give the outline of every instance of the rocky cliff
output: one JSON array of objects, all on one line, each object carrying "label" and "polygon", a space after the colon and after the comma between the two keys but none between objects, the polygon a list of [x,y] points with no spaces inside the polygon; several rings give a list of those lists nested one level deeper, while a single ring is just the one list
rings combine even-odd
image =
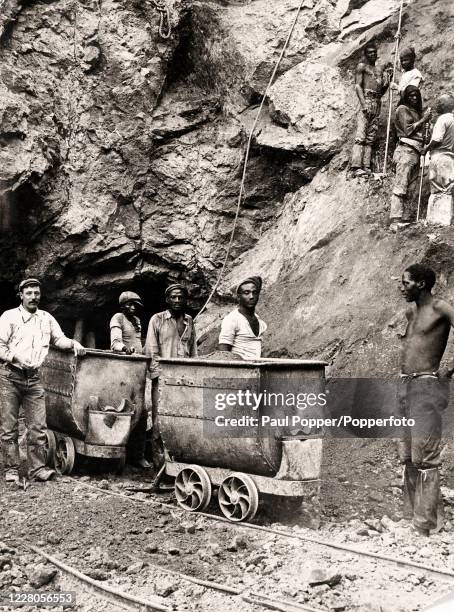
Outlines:
[{"label": "rocky cliff", "polygon": [[[105,325],[120,290],[131,287],[145,294],[147,314],[162,307],[162,289],[169,280],[183,280],[191,289],[194,309],[200,306],[215,281],[231,231],[248,132],[300,0],[202,1],[168,0],[171,37],[159,36],[160,15],[153,2],[129,0],[3,0],[0,4],[0,147],[1,307],[13,302],[13,285],[25,271],[44,277],[49,305],[70,330],[79,316],[98,332],[98,344],[106,341],[99,328]],[[305,0],[288,50],[269,94],[253,143],[243,203],[227,273],[213,302],[199,323],[205,350],[214,344],[221,314],[231,306],[231,289],[243,274],[262,273],[265,283],[260,312],[271,325],[266,347],[268,354],[326,357],[336,372],[390,373],[402,307],[395,284],[404,265],[424,258],[435,265],[443,292],[454,300],[454,290],[449,264],[454,243],[450,231],[418,226],[395,236],[385,229],[390,180],[350,179],[346,170],[355,114],[353,71],[365,40],[375,37],[380,44],[380,61],[391,59],[400,0]],[[402,42],[415,44],[426,79],[424,94],[427,101],[452,84],[452,0],[415,0],[406,3]]]}]

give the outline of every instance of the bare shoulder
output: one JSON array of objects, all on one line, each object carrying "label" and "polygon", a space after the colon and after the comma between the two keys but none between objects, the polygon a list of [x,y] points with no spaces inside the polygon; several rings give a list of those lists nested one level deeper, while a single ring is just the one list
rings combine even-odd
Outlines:
[{"label": "bare shoulder", "polygon": [[438,298],[435,298],[433,302],[433,307],[435,311],[443,315],[451,315],[454,311],[454,310],[453,306],[446,301],[442,299]]}]

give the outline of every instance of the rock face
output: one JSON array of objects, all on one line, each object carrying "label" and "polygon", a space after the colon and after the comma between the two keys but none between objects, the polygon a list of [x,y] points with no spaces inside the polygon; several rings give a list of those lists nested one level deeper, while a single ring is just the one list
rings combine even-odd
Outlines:
[{"label": "rock face", "polygon": [[[42,276],[49,299],[45,305],[59,317],[70,334],[78,317],[86,318],[86,329],[96,330],[98,347],[107,346],[104,330],[121,289],[133,289],[145,295],[146,316],[161,308],[163,287],[170,281],[181,280],[191,288],[194,309],[200,306],[215,281],[226,252],[236,208],[246,141],[261,99],[301,0],[208,1],[168,0],[171,30],[169,39],[159,35],[159,15],[152,3],[126,0],[36,1],[2,0],[0,14],[0,309],[14,304],[14,284],[25,272]],[[375,372],[388,371],[400,305],[394,285],[403,265],[423,256],[436,263],[449,298],[451,232],[411,230],[399,237],[385,231],[389,185],[348,180],[345,172],[354,124],[353,70],[365,39],[378,37],[381,62],[391,59],[399,1],[305,0],[290,43],[269,94],[253,140],[242,206],[226,272],[214,302],[199,322],[204,350],[213,347],[221,313],[232,305],[230,289],[244,273],[261,272],[266,280],[261,312],[271,327],[266,346],[267,354],[328,357],[338,371],[353,373],[361,366]],[[429,100],[452,80],[451,49],[452,6],[450,0],[413,0],[405,9],[403,43],[414,43],[421,58],[418,66],[426,75],[425,98]]]}]

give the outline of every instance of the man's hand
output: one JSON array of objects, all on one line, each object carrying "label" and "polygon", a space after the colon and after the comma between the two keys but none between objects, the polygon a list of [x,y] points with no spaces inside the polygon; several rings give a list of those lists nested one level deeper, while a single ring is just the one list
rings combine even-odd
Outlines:
[{"label": "man's hand", "polygon": [[31,362],[27,360],[23,360],[19,357],[14,355],[13,359],[12,364],[17,366],[21,368],[29,369],[34,367],[32,363],[33,362]]},{"label": "man's hand", "polygon": [[73,345],[73,349],[75,356],[82,356],[86,354],[86,350],[78,341],[74,340],[72,340]]},{"label": "man's hand", "polygon": [[128,348],[125,346],[124,345],[123,352],[127,355],[131,355],[131,354],[135,353],[135,348]]},{"label": "man's hand", "polygon": [[432,116],[432,109],[429,107],[425,112],[423,116],[424,123],[425,123],[431,120]]}]

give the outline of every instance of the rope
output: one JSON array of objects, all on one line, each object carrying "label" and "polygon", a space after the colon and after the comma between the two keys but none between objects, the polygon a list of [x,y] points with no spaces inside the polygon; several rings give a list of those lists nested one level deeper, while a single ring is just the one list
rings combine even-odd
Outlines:
[{"label": "rope", "polygon": [[[389,145],[393,104],[393,91],[391,87],[389,89],[389,103],[388,116],[387,131],[385,149],[383,170],[383,174],[386,175],[387,173],[387,169]],[[397,66],[398,56],[401,34],[402,17],[403,15],[404,0],[401,0],[397,32],[395,37],[396,41],[394,53],[394,58],[392,78],[392,83],[394,83]]]},{"label": "rope", "polygon": [[228,245],[226,254],[219,274],[215,284],[206,301],[194,319],[195,321],[204,312],[215,293],[219,285],[224,273],[230,254],[234,238],[244,193],[244,188],[251,146],[254,133],[256,127],[269,91],[272,85],[280,65],[288,46],[299,17],[302,8],[305,0],[301,0],[299,6],[280,54],[261,100],[260,105],[248,138],[243,166],[242,176],[233,226]]},{"label": "rope", "polygon": [[160,14],[159,35],[160,33],[161,38],[166,39],[170,37],[171,33],[170,12],[168,6],[163,1],[159,0],[150,0],[156,9]]}]

